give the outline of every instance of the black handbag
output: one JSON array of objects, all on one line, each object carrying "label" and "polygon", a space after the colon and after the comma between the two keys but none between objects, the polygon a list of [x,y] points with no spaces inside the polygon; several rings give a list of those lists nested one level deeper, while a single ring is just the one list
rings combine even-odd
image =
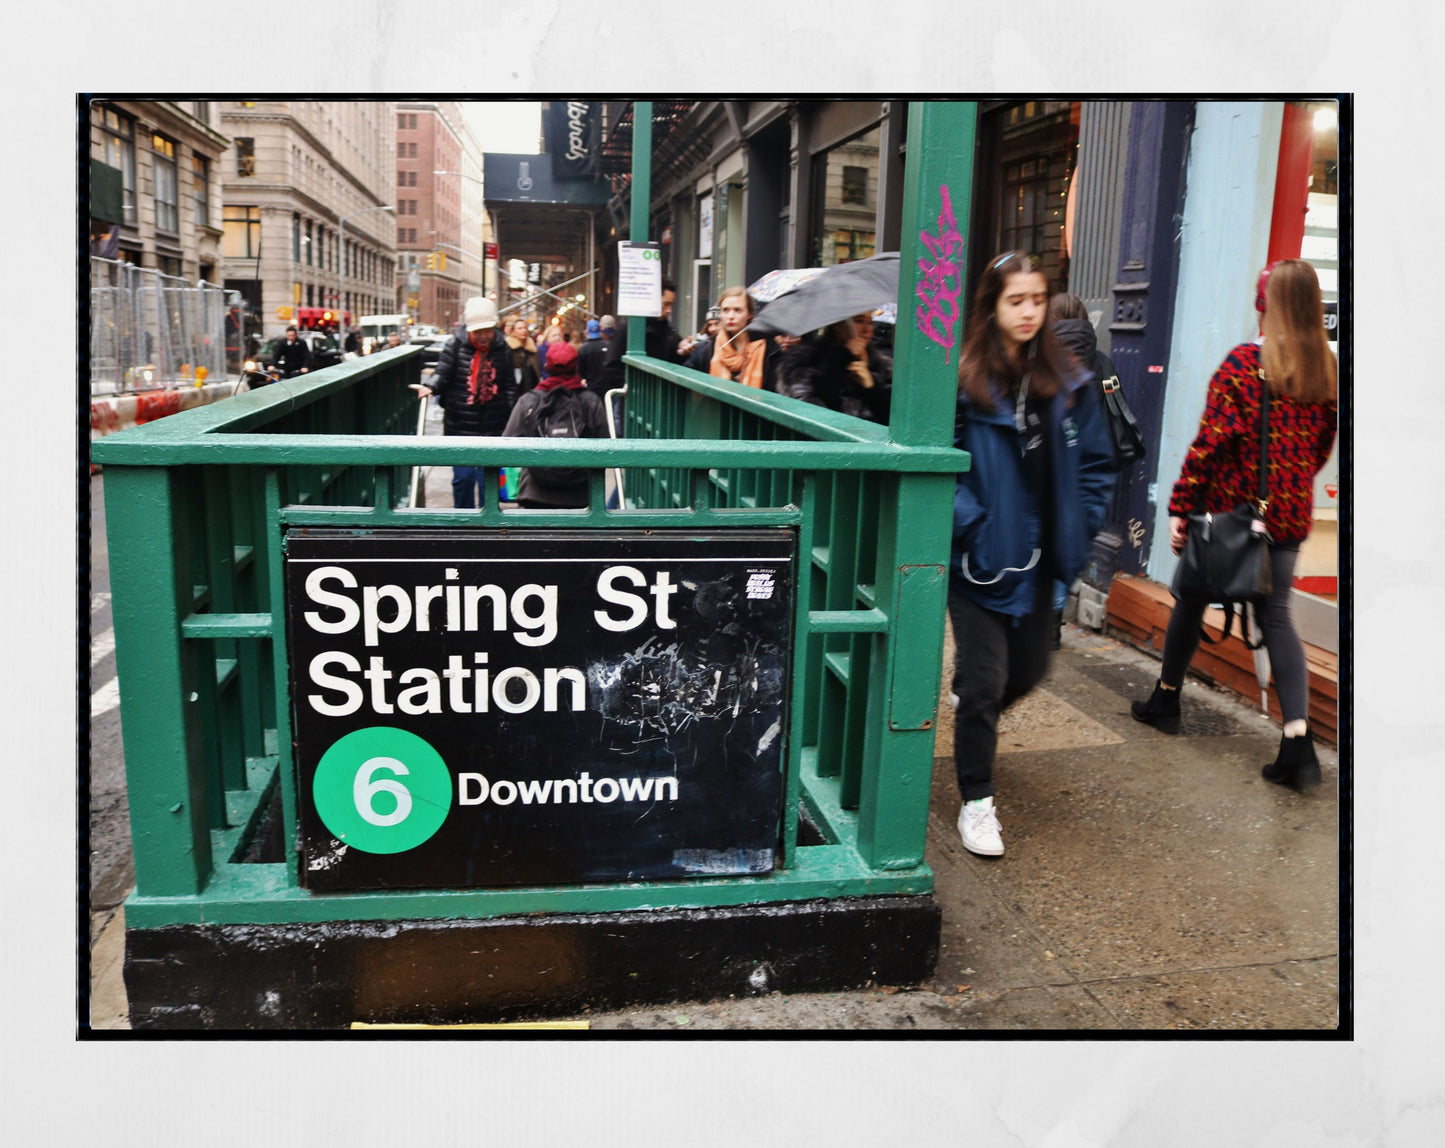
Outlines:
[{"label": "black handbag", "polygon": [[1121,469],[1146,458],[1145,443],[1134,416],[1127,404],[1117,375],[1110,364],[1110,372],[1107,377],[1101,377],[1101,387],[1117,463]]},{"label": "black handbag", "polygon": [[[1184,550],[1177,565],[1171,589],[1176,599],[1187,597],[1222,603],[1226,619],[1220,643],[1227,639],[1231,628],[1236,605],[1240,606],[1242,638],[1249,649],[1258,649],[1261,642],[1251,645],[1243,616],[1244,606],[1266,599],[1272,593],[1271,541],[1264,518],[1267,509],[1268,433],[1269,394],[1262,381],[1260,420],[1260,463],[1257,499],[1222,514],[1189,514]],[[1216,643],[1201,628],[1201,639],[1210,644]]]}]

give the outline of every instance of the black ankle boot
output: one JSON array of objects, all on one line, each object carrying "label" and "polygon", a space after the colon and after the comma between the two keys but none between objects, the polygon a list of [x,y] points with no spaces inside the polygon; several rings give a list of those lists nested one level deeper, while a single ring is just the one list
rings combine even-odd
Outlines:
[{"label": "black ankle boot", "polygon": [[1154,726],[1162,732],[1170,734],[1177,734],[1180,726],[1180,690],[1169,690],[1164,688],[1161,682],[1157,682],[1152,695],[1146,702],[1133,702],[1131,706],[1132,716],[1137,720]]},{"label": "black ankle boot", "polygon": [[1322,779],[1321,770],[1311,738],[1307,734],[1294,737],[1282,737],[1277,759],[1263,768],[1262,775],[1265,780],[1288,787],[1300,792],[1319,785]]}]

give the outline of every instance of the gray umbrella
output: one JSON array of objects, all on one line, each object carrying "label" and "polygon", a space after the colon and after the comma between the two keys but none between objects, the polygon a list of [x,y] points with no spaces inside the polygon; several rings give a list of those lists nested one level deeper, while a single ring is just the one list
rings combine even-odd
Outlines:
[{"label": "gray umbrella", "polygon": [[747,328],[752,335],[779,334],[800,335],[897,300],[900,255],[896,252],[885,252],[866,259],[829,267],[822,274],[799,285],[766,305]]}]

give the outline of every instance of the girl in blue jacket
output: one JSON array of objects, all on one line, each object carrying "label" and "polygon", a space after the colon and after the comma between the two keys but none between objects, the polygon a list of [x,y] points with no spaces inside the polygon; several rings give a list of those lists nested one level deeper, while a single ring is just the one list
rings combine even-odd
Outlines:
[{"label": "girl in blue jacket", "polygon": [[952,690],[958,699],[955,723],[955,762],[962,803],[958,824],[965,849],[984,856],[1001,856],[1003,847],[994,805],[994,770],[999,712],[1034,688],[1048,670],[1053,634],[1052,612],[1055,580],[1069,586],[1085,561],[1091,540],[1102,523],[1117,471],[1104,414],[1083,370],[1056,339],[1047,318],[1048,284],[1031,255],[1011,250],[990,262],[976,291],[960,359],[955,445],[970,452],[970,468],[958,477],[955,499],[949,604],[956,649]]}]

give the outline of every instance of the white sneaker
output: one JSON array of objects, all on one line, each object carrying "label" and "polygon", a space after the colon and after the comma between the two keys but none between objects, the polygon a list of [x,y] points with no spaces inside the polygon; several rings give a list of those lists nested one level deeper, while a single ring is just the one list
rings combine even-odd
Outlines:
[{"label": "white sneaker", "polygon": [[1001,856],[1005,852],[1001,838],[1001,828],[996,816],[992,797],[963,802],[958,819],[958,827],[964,847],[970,852],[984,856]]}]

